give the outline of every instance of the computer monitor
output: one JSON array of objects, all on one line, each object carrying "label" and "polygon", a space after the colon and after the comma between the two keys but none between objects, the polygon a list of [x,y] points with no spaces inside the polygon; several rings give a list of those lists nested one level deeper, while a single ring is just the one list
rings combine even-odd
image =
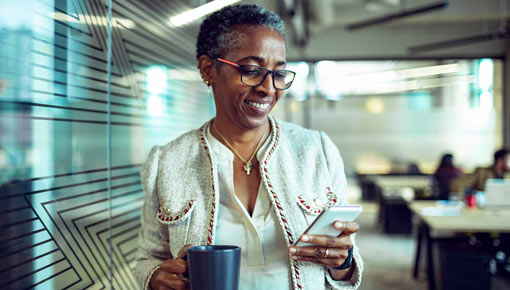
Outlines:
[{"label": "computer monitor", "polygon": [[510,206],[510,179],[488,179],[485,184],[486,204],[487,207],[491,207]]}]

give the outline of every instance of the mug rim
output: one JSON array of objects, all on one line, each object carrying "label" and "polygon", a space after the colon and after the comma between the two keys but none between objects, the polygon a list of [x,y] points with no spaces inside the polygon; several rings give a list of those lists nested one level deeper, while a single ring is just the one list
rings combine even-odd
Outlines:
[{"label": "mug rim", "polygon": [[204,252],[215,251],[215,252],[222,251],[226,251],[239,250],[241,249],[237,246],[233,245],[201,245],[197,246],[188,247],[187,252]]}]

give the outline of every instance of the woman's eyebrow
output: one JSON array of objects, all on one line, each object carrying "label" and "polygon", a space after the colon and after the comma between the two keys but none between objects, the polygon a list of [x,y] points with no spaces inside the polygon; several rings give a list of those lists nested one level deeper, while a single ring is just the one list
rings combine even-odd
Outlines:
[{"label": "woman's eyebrow", "polygon": [[[255,56],[248,56],[236,61],[239,62],[245,60],[253,60],[260,63],[264,63],[265,61],[265,59],[261,57]],[[286,62],[284,61],[278,61],[276,64],[276,66],[286,65]]]}]

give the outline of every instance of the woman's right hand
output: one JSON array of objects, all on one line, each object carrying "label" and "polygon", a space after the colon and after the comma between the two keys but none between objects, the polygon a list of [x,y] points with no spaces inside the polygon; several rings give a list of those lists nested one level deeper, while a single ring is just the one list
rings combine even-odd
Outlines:
[{"label": "woman's right hand", "polygon": [[188,272],[187,266],[187,262],[182,259],[186,253],[187,250],[191,245],[188,244],[183,247],[179,253],[177,259],[169,259],[164,261],[161,266],[151,277],[150,286],[152,290],[174,289],[178,290],[183,289],[190,289],[190,284],[188,279],[182,276]]}]

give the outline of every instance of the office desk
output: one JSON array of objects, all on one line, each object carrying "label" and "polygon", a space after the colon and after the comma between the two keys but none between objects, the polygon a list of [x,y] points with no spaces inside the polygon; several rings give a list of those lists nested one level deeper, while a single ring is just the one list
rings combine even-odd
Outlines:
[{"label": "office desk", "polygon": [[435,289],[434,265],[432,251],[432,242],[439,239],[435,237],[432,237],[432,233],[436,234],[447,233],[510,233],[510,208],[484,209],[480,209],[462,208],[458,216],[443,217],[439,216],[429,216],[421,214],[424,208],[436,206],[436,202],[428,201],[412,201],[409,205],[411,210],[420,220],[420,226],[418,230],[417,241],[417,248],[413,276],[417,279],[420,254],[423,239],[425,241],[427,260],[427,273],[430,290]]},{"label": "office desk", "polygon": [[410,233],[412,229],[411,220],[411,213],[407,205],[408,202],[414,199],[421,192],[425,192],[427,188],[430,188],[430,178],[427,176],[374,176],[370,178],[375,185],[376,189],[376,197],[379,207],[379,213],[378,220],[382,227],[384,233]]}]

